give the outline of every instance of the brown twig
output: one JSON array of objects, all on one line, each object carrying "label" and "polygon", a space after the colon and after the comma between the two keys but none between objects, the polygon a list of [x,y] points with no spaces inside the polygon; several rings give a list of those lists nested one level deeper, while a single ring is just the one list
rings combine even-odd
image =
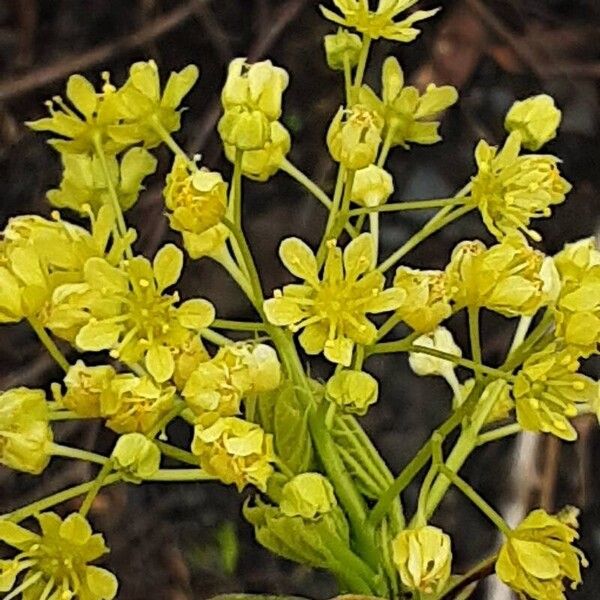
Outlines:
[{"label": "brown twig", "polygon": [[545,441],[543,469],[540,480],[540,506],[550,513],[554,512],[555,504],[555,495],[561,451],[561,444],[559,439],[554,436],[548,436]]},{"label": "brown twig", "polygon": [[169,32],[185,23],[196,12],[198,0],[190,0],[167,13],[158,17],[147,25],[114,41],[103,44],[85,52],[72,56],[49,65],[34,69],[20,77],[8,79],[0,82],[0,101],[15,98],[39,88],[44,87],[53,82],[64,78],[75,72],[86,70],[93,66],[103,63],[123,52],[145,45]]}]

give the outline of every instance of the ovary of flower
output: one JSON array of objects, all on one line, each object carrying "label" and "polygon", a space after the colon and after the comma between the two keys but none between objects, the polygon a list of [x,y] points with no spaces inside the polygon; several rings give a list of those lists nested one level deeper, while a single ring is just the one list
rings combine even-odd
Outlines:
[{"label": "ovary of flower", "polygon": [[394,185],[392,175],[384,169],[375,165],[369,165],[369,166],[359,170],[355,174],[351,194],[351,200],[362,206],[369,207],[376,207],[385,203],[394,191]]},{"label": "ovary of flower", "polygon": [[577,432],[569,421],[578,414],[578,405],[592,405],[598,393],[598,383],[583,374],[578,373],[579,365],[577,354],[568,348],[561,348],[556,344],[550,344],[546,349],[533,355],[526,360],[521,371],[517,374],[513,387],[517,418],[524,430],[550,433],[560,438],[571,441],[577,438]]},{"label": "ovary of flower", "polygon": [[214,308],[208,301],[201,299],[188,300],[177,307],[178,294],[164,294],[164,290],[174,284],[179,278],[183,263],[182,252],[172,245],[166,245],[157,254],[152,264],[146,259],[139,256],[124,262],[120,268],[113,267],[102,259],[90,259],[85,266],[85,277],[87,285],[94,292],[87,308],[90,317],[89,321],[77,334],[76,343],[82,350],[95,350],[110,349],[113,356],[128,362],[137,362],[143,357],[149,373],[159,382],[164,382],[173,375],[178,347],[186,341],[190,331],[198,331],[209,326],[214,318]]},{"label": "ovary of flower", "polygon": [[294,332],[304,329],[298,340],[306,352],[313,355],[323,352],[326,358],[333,362],[348,366],[351,360],[354,344],[372,344],[376,336],[376,327],[365,317],[369,313],[378,313],[396,309],[404,299],[406,293],[395,288],[384,290],[385,277],[378,271],[372,271],[373,245],[370,234],[362,234],[349,244],[343,252],[332,239],[327,244],[327,255],[321,278],[319,278],[317,263],[314,253],[306,244],[297,238],[289,238],[283,241],[280,247],[280,257],[287,269],[294,275],[304,280],[304,285],[293,284],[276,291],[273,297],[265,302],[264,309],[269,321],[275,325],[287,326]]},{"label": "ovary of flower", "polygon": [[[108,553],[102,534],[94,534],[88,521],[78,513],[74,513],[63,519],[54,513],[49,512],[36,515],[41,529],[41,535],[36,534],[16,524],[5,520],[0,522],[0,541],[20,551],[13,559],[0,561],[0,591],[9,592],[5,598],[21,598],[45,600],[68,600],[76,598],[82,600],[111,600],[116,597],[118,585],[116,578],[110,571],[88,564]],[[16,595],[14,590],[19,590],[22,594]]]},{"label": "ovary of flower", "polygon": [[272,463],[275,459],[271,434],[266,434],[260,426],[236,417],[221,417],[216,420],[209,414],[210,420],[206,425],[202,423],[196,426],[192,446],[192,452],[199,457],[200,465],[207,473],[215,476],[227,484],[235,484],[240,491],[250,483],[265,492],[268,480],[273,472]]},{"label": "ovary of flower", "polygon": [[522,597],[526,596],[536,600],[565,600],[563,579],[571,579],[571,588],[576,588],[581,582],[580,564],[585,567],[588,563],[582,551],[573,545],[573,541],[578,538],[576,519],[569,513],[554,516],[541,509],[532,512],[513,530],[500,550],[496,564],[496,575]]},{"label": "ovary of flower", "polygon": [[474,153],[479,172],[472,178],[471,198],[479,209],[485,224],[489,231],[499,240],[514,231],[521,231],[536,241],[542,239],[538,233],[528,228],[531,219],[551,216],[551,206],[563,202],[571,186],[560,174],[558,167],[559,159],[548,155],[519,155],[521,147],[521,137],[519,133],[512,133],[507,139],[501,151],[481,140]]},{"label": "ovary of flower", "polygon": [[369,11],[369,3],[365,0],[334,0],[334,3],[343,16],[321,6],[321,11],[326,18],[341,26],[355,29],[373,39],[384,38],[400,42],[412,42],[421,31],[413,27],[414,23],[433,16],[439,9],[416,11],[401,21],[393,21],[399,14],[414,5],[418,0],[384,0],[380,2],[377,11]]}]

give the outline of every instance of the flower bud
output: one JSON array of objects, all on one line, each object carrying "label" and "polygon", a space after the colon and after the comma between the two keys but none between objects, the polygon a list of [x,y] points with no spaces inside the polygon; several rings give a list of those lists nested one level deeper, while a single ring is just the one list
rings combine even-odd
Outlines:
[{"label": "flower bud", "polygon": [[244,361],[247,367],[251,385],[251,391],[257,393],[272,391],[279,387],[281,380],[281,366],[276,352],[272,347],[265,344],[258,344],[249,352]]},{"label": "flower bud", "polygon": [[155,474],[159,468],[161,455],[159,449],[154,442],[142,434],[138,433],[130,433],[121,436],[118,440],[114,448],[112,455],[116,467],[124,480],[133,483],[139,483]]},{"label": "flower bud", "polygon": [[245,151],[258,150],[263,148],[270,138],[270,123],[266,116],[261,112],[257,110],[251,111],[236,107],[225,111],[218,124],[218,131],[224,143],[229,144],[240,150]]},{"label": "flower bud", "polygon": [[349,109],[340,108],[336,114],[329,128],[327,135],[327,143],[331,156],[349,170],[357,171],[370,165],[375,161],[381,141],[381,133],[383,126],[383,119],[376,113],[371,111],[360,105],[356,105]]},{"label": "flower bud", "polygon": [[19,387],[7,391],[0,394],[0,463],[12,469],[26,472],[36,475],[41,473],[48,464],[51,455],[52,431],[49,425],[45,393],[41,390],[34,390],[23,387]]},{"label": "flower bud", "polygon": [[450,537],[439,528],[431,526],[425,526],[415,529],[405,529],[396,536],[392,542],[393,561],[400,574],[401,582],[411,590],[417,590],[426,594],[440,593],[450,576],[452,556]]},{"label": "flower bud", "polygon": [[297,475],[285,484],[282,490],[282,497],[280,503],[280,509],[283,514],[290,517],[299,516],[305,519],[312,520],[317,519],[322,515],[330,512],[337,504],[333,488],[330,482],[322,474],[311,472]]},{"label": "flower bud", "polygon": [[509,133],[516,132],[520,133],[523,146],[532,151],[537,151],[550,140],[554,139],[561,121],[561,111],[555,106],[554,99],[548,95],[540,94],[514,103],[508,112],[505,119],[505,128]]},{"label": "flower bud", "polygon": [[393,180],[391,174],[382,168],[372,164],[356,172],[352,187],[351,200],[362,206],[369,207],[376,207],[385,203],[393,192],[394,188]]},{"label": "flower bud", "polygon": [[327,383],[326,388],[326,395],[328,399],[336,404],[346,412],[362,415],[366,413],[370,405],[377,401],[378,395],[378,383],[376,379],[366,372],[347,369],[342,369],[331,377]]},{"label": "flower bud", "polygon": [[230,233],[228,228],[224,225],[220,223],[199,234],[187,232],[182,233],[184,247],[191,259],[198,259],[206,256],[218,260],[222,255],[227,253],[227,249],[225,243]]},{"label": "flower bud", "polygon": [[[419,376],[436,375],[446,378],[454,376],[454,365],[451,361],[426,354],[417,352],[409,352],[409,362],[411,369]],[[450,331],[445,328],[440,326],[435,329],[432,333],[420,336],[413,342],[417,346],[422,346],[450,354],[459,358],[462,356],[462,351],[456,344]]]},{"label": "flower bud", "polygon": [[339,28],[336,34],[325,35],[324,42],[327,64],[333,70],[344,70],[346,64],[350,68],[355,67],[358,63],[360,53],[362,46],[361,38],[358,35],[351,33],[345,29]]}]

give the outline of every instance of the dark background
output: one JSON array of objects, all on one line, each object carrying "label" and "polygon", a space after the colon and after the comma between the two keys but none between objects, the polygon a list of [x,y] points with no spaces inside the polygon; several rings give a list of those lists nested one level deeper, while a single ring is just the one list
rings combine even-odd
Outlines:
[{"label": "dark background", "polygon": [[[192,62],[200,67],[201,79],[188,99],[183,128],[177,137],[188,151],[202,153],[204,165],[230,173],[214,127],[219,114],[218,96],[229,60],[235,56],[268,57],[291,72],[291,82],[285,96],[284,121],[294,140],[290,159],[330,192],[334,167],[323,145],[327,123],[342,100],[341,77],[325,67],[321,38],[335,28],[320,17],[314,0],[224,0],[179,2],[163,0],[5,0],[0,3],[0,225],[13,215],[31,212],[50,214],[44,192],[59,183],[59,159],[41,136],[27,130],[22,122],[45,115],[44,100],[63,91],[67,75],[79,71],[99,83],[99,72],[108,69],[119,86],[132,61],[154,57],[164,74]],[[460,102],[443,117],[443,144],[393,151],[389,163],[396,183],[395,199],[440,198],[453,194],[473,173],[473,147],[482,136],[494,144],[503,141],[502,118],[513,100],[544,91],[553,95],[565,114],[560,136],[546,147],[563,160],[564,174],[575,186],[566,203],[556,209],[554,218],[541,224],[544,250],[553,254],[565,241],[595,234],[598,223],[599,156],[600,2],[596,0],[423,0],[425,9],[442,4],[446,10],[423,24],[423,35],[412,45],[376,44],[365,79],[378,90],[381,59],[392,52],[416,85],[453,83],[459,90]],[[227,591],[290,593],[322,598],[336,593],[331,579],[270,555],[255,544],[251,529],[240,518],[240,497],[233,489],[211,484],[121,486],[102,493],[91,514],[113,549],[108,562],[122,583],[119,599],[194,600]],[[562,446],[544,437],[520,459],[529,465],[519,466],[511,440],[485,446],[466,466],[464,476],[497,507],[519,511],[541,504],[551,510],[570,502],[582,507],[582,545],[592,561],[582,590],[568,597],[593,600],[600,590],[599,438],[594,420],[579,421],[580,441]],[[404,356],[372,360],[368,367],[382,379],[383,395],[363,422],[394,471],[399,471],[448,411],[449,393],[441,381],[417,378],[408,372]],[[265,186],[247,182],[244,197],[245,223],[267,291],[282,283],[287,276],[274,256],[280,240],[292,233],[312,242],[319,240],[326,215],[319,204],[285,175],[278,174]],[[26,325],[0,329],[0,386],[47,386],[60,375]],[[436,515],[435,521],[454,535],[456,567],[463,569],[488,554],[496,541],[490,525],[461,497],[452,491]],[[0,470],[0,510],[10,509],[94,476],[86,465],[56,460],[40,479]],[[222,270],[207,260],[187,264],[182,290],[184,296],[202,294],[214,300],[221,318],[252,315]],[[159,169],[129,217],[140,226],[137,250],[151,256],[166,239],[176,239],[167,228],[160,195],[169,156],[161,148]],[[443,268],[456,241],[473,236],[489,240],[477,216],[472,214],[408,256],[406,265]],[[68,424],[58,429],[63,442],[109,453],[113,437],[96,425]],[[422,212],[384,217],[382,250],[386,255],[431,215]],[[512,333],[506,322],[485,317],[483,328],[486,361],[492,365],[502,360]],[[466,346],[461,316],[450,323],[460,343]],[[186,444],[186,432],[174,428],[173,437]],[[406,494],[408,505],[415,501],[416,486]],[[481,592],[479,598],[501,599]],[[585,367],[597,374],[594,363]]]}]

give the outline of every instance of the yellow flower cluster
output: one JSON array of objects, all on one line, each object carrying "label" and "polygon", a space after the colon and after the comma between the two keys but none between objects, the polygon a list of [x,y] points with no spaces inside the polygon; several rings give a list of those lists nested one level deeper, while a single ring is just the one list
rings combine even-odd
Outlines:
[{"label": "yellow flower cluster", "polygon": [[376,336],[376,326],[365,316],[370,313],[380,313],[397,309],[406,297],[404,291],[396,288],[384,289],[385,279],[382,273],[372,269],[374,248],[370,234],[362,234],[349,243],[343,252],[333,240],[327,243],[327,252],[322,277],[319,278],[317,259],[310,248],[298,238],[289,238],[283,241],[280,247],[280,257],[285,266],[293,275],[304,280],[303,284],[292,284],[274,292],[274,297],[265,302],[264,309],[268,319],[274,325],[287,326],[294,332],[303,330],[299,338],[300,343],[308,354],[318,354],[322,352],[328,360],[349,367],[355,344],[372,344]]}]

